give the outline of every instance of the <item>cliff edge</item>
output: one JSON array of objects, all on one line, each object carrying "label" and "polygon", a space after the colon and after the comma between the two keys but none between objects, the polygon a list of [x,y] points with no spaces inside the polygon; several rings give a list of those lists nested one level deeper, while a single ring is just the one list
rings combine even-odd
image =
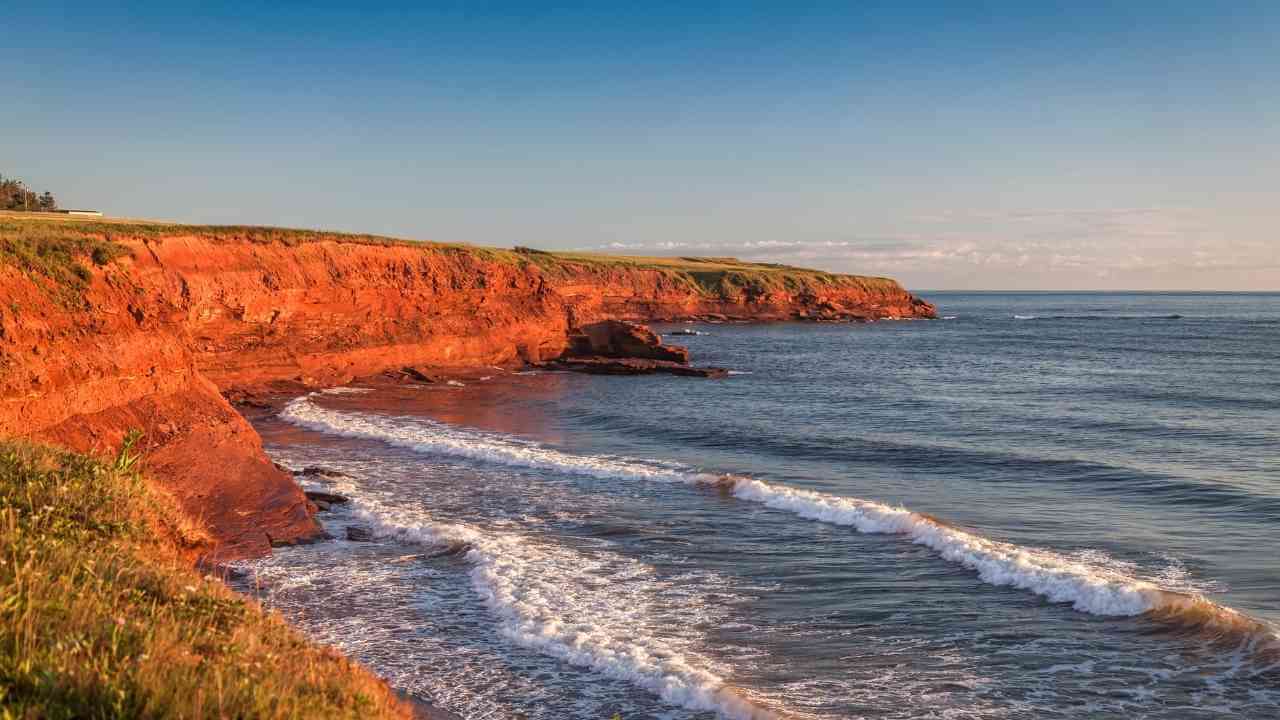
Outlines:
[{"label": "cliff edge", "polygon": [[561,357],[577,329],[602,320],[670,321],[689,319],[846,321],[934,317],[934,309],[890,279],[843,275],[721,258],[651,258],[496,249],[295,230],[0,218],[0,435],[48,441],[84,452],[114,449],[131,428],[144,431],[149,469],[189,514],[206,522],[217,544],[208,551],[222,557],[261,555],[274,544],[304,542],[320,534],[309,505],[294,480],[269,462],[254,431],[221,393],[281,380],[322,387],[397,367],[517,366]]}]

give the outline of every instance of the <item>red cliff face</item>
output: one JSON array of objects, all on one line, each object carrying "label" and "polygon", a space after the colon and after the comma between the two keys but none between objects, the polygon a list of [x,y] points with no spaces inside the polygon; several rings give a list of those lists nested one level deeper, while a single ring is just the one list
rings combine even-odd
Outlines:
[{"label": "red cliff face", "polygon": [[602,319],[667,320],[709,316],[748,319],[858,319],[932,317],[933,309],[890,281],[805,276],[776,282],[722,281],[715,287],[703,277],[668,269],[546,259],[527,263],[518,253],[439,246],[380,245],[330,239],[294,243],[192,234],[115,239],[129,254],[92,272],[87,289],[69,294],[12,265],[0,265],[0,434],[48,440],[79,449],[109,451],[131,427],[146,432],[148,471],[174,493],[192,515],[204,518],[221,545],[214,552],[224,556],[263,554],[272,543],[298,542],[320,531],[297,484],[268,461],[252,428],[218,392],[284,379],[325,386],[400,366],[460,367],[491,364],[513,366],[561,356],[574,329]]},{"label": "red cliff face", "polygon": [[936,316],[933,306],[912,295],[894,281],[877,278],[844,278],[827,283],[817,278],[801,275],[786,278],[789,282],[772,285],[734,284],[731,278],[709,280],[706,286],[692,286],[684,274],[616,266],[570,265],[571,271],[553,281],[556,292],[567,301],[573,321],[578,324],[609,318],[639,321],[673,321],[701,318],[733,319],[758,321],[803,320],[855,321],[860,320],[930,318]]}]

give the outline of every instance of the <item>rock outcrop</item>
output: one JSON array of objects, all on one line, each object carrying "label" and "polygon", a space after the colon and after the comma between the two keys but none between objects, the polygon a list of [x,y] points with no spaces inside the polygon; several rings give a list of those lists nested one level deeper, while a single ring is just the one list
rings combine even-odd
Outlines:
[{"label": "rock outcrop", "polygon": [[694,367],[687,364],[664,360],[636,358],[576,357],[569,356],[546,364],[547,367],[598,375],[633,375],[666,374],[679,376],[709,378],[721,378],[729,376],[728,369],[712,367]]},{"label": "rock outcrop", "polygon": [[[270,546],[321,537],[311,506],[293,477],[267,460],[257,435],[222,393],[246,408],[264,404],[243,390],[286,380],[302,388],[342,383],[358,377],[409,367],[429,379],[428,369],[487,365],[516,366],[560,358],[575,346],[591,348],[592,356],[687,368],[687,352],[650,341],[649,331],[612,322],[711,318],[767,320],[931,317],[934,309],[890,280],[836,275],[718,260],[640,263],[264,229],[136,225],[62,225],[55,234],[36,219],[0,226],[0,241],[81,265],[72,275],[58,275],[39,262],[12,261],[21,254],[1,254],[0,309],[0,434],[52,441],[80,450],[111,452],[130,428],[143,430],[149,474],[159,479],[193,517],[203,518],[218,541],[214,556],[252,556],[268,552]],[[86,249],[89,241],[111,248],[101,256]]]},{"label": "rock outcrop", "polygon": [[635,358],[687,364],[690,359],[688,350],[682,347],[663,344],[659,336],[646,326],[633,322],[613,320],[605,320],[587,325],[571,336],[567,355],[583,357],[592,356],[607,358]]},{"label": "rock outcrop", "polygon": [[664,344],[661,338],[647,326],[628,321],[606,320],[585,326],[570,335],[569,347],[563,356],[546,365],[552,367],[591,374],[616,375],[639,375],[660,373],[693,377],[718,378],[728,376],[728,371],[721,368],[696,368],[690,366],[690,354],[687,348]]}]

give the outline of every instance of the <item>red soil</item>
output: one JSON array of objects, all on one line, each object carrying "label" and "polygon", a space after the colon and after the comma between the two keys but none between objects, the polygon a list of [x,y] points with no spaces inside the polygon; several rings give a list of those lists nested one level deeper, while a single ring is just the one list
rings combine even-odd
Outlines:
[{"label": "red soil", "polygon": [[175,495],[190,514],[204,519],[220,545],[211,551],[222,558],[266,554],[272,543],[304,542],[320,533],[307,502],[293,479],[270,463],[254,430],[219,393],[283,380],[321,387],[399,367],[515,366],[559,357],[567,348],[572,330],[603,319],[668,320],[715,315],[746,319],[933,317],[933,308],[898,287],[878,291],[809,283],[798,291],[754,291],[713,298],[659,270],[583,264],[561,264],[557,273],[494,259],[481,252],[323,241],[294,245],[227,240],[190,235],[150,239],[120,239],[133,254],[95,271],[82,297],[61,295],[10,266],[0,267],[0,434],[46,440],[82,450],[111,451],[131,427],[144,430],[149,473]]}]

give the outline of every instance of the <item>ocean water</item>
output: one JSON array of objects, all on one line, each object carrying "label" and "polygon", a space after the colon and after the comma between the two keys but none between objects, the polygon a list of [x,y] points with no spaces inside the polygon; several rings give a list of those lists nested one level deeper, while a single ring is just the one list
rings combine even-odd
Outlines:
[{"label": "ocean water", "polygon": [[258,424],[273,457],[293,467],[319,465],[346,473],[311,484],[350,495],[353,502],[323,517],[339,539],[350,524],[372,529],[374,542],[336,541],[279,551],[250,564],[252,589],[315,637],[345,650],[411,693],[466,718],[1170,718],[1280,718],[1280,294],[926,294],[947,320],[854,325],[685,325],[705,334],[667,339],[690,346],[697,362],[734,369],[727,380],[501,372],[455,384],[411,387],[372,384],[313,393]]}]

